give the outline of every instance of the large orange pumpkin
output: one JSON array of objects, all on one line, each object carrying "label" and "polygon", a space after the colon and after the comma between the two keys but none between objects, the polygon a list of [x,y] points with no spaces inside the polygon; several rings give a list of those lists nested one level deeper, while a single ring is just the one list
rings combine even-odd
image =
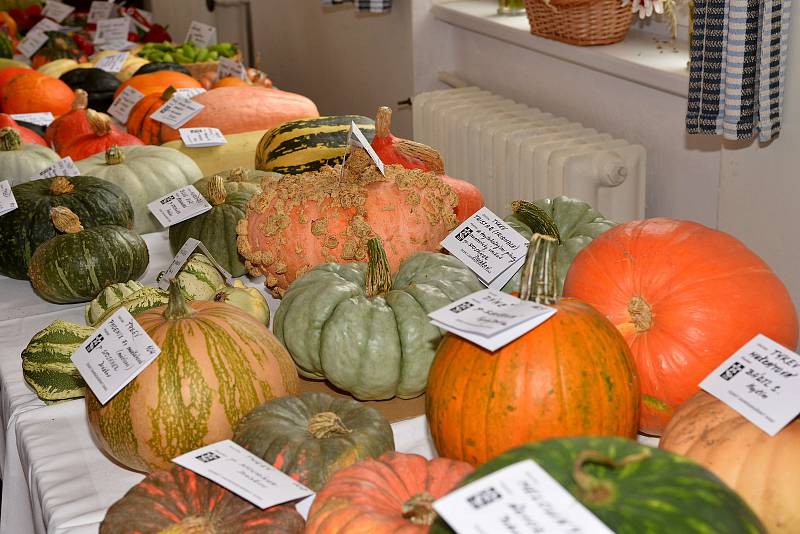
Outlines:
[{"label": "large orange pumpkin", "polygon": [[730,235],[693,222],[657,218],[623,224],[603,233],[577,255],[567,274],[563,295],[580,299],[595,307],[615,324],[630,345],[637,365],[642,386],[641,432],[660,435],[676,407],[697,391],[699,383],[717,366],[759,332],[786,346],[795,347],[798,339],[798,320],[793,303],[785,287],[765,262]]},{"label": "large orange pumpkin", "polygon": [[29,68],[15,67],[8,67],[0,69],[0,100],[2,100],[2,96],[5,85],[14,78],[22,74],[32,74],[38,72]]},{"label": "large orange pumpkin", "polygon": [[90,131],[74,138],[61,147],[59,154],[63,157],[70,157],[76,162],[98,153],[104,152],[112,146],[120,146],[143,145],[142,141],[130,134],[113,129],[111,119],[108,115],[89,109],[85,114]]},{"label": "large orange pumpkin", "polygon": [[797,448],[800,443],[800,420],[795,420],[772,438],[715,397],[701,391],[679,407],[667,426],[660,443],[660,447],[693,460],[712,472],[741,496],[757,514],[771,534],[795,534],[800,532],[800,501],[797,490],[800,477],[800,455]]},{"label": "large orange pumpkin", "polygon": [[[639,417],[639,384],[633,359],[625,340],[608,320],[586,303],[568,298],[557,299],[555,260],[557,244],[554,238],[534,234],[523,273],[522,298],[553,306],[558,312],[541,325],[494,352],[451,334],[446,335],[438,349],[429,374],[426,401],[426,411],[435,445],[441,455],[477,465],[511,448],[533,441],[558,437],[616,435],[635,438]],[[540,294],[531,295],[533,287],[545,288]]]},{"label": "large orange pumpkin", "polygon": [[124,91],[126,87],[133,87],[145,95],[156,93],[163,93],[167,88],[171,86],[175,88],[201,88],[202,84],[190,76],[180,72],[164,70],[134,76],[119,86],[115,92],[114,98],[116,98]]},{"label": "large orange pumpkin", "polygon": [[68,112],[71,108],[74,98],[74,94],[71,88],[61,80],[43,75],[35,71],[31,71],[14,77],[3,86],[2,95],[2,108],[5,113],[14,114],[41,112],[50,112],[56,117]]}]

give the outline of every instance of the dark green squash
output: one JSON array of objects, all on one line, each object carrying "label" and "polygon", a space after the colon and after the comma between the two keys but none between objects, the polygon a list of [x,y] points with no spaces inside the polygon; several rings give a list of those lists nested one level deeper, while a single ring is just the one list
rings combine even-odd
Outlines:
[{"label": "dark green squash", "polygon": [[179,72],[188,76],[191,76],[191,72],[184,66],[176,63],[166,62],[151,62],[140,67],[134,74],[134,76],[161,71],[170,71]]},{"label": "dark green squash", "polygon": [[131,229],[133,222],[133,208],[126,194],[115,184],[89,176],[59,177],[36,180],[16,185],[12,189],[18,205],[17,209],[0,217],[0,267],[0,274],[18,279],[27,279],[28,267],[31,256],[39,245],[58,235],[50,220],[50,208],[54,206],[68,207],[80,218],[84,227],[89,228],[102,225],[116,225]]},{"label": "dark green squash", "polygon": [[45,126],[24,121],[19,121],[18,119],[17,124],[26,128],[33,131],[40,136],[43,137],[45,136],[46,128]]},{"label": "dark green squash", "polygon": [[72,89],[82,89],[88,93],[88,107],[97,111],[106,112],[113,101],[115,92],[121,83],[114,74],[110,73],[98,68],[80,68],[71,70],[61,75],[60,79]]},{"label": "dark green squash", "polygon": [[149,262],[149,253],[146,244],[138,234],[122,226],[106,225],[84,229],[78,217],[68,208],[57,206],[51,209],[52,224],[60,233],[37,248],[30,260],[29,275],[33,289],[42,297],[51,302],[62,303],[86,302],[93,299],[106,287],[116,283],[136,279],[144,273]]},{"label": "dark green squash", "polygon": [[14,43],[5,31],[0,31],[0,58],[4,58],[9,59],[13,58],[14,52]]}]

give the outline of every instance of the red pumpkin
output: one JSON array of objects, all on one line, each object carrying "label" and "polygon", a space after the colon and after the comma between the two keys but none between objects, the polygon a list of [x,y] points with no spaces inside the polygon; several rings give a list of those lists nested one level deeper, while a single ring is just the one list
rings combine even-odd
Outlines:
[{"label": "red pumpkin", "polygon": [[49,146],[43,138],[33,131],[20,125],[9,115],[0,112],[0,129],[7,127],[11,127],[18,132],[23,143],[29,143],[38,144],[44,146]]},{"label": "red pumpkin", "polygon": [[[82,89],[75,89],[74,98],[71,110],[63,115],[55,119],[47,128],[45,132],[45,140],[53,147],[56,152],[60,152],[69,144],[79,137],[94,133],[87,119],[88,99],[88,94]],[[119,132],[119,128],[112,123],[112,129]]]},{"label": "red pumpkin", "polygon": [[3,86],[2,93],[2,108],[5,113],[14,114],[41,112],[50,112],[57,117],[67,112],[71,109],[74,96],[72,89],[61,80],[44,75],[35,71],[30,71],[14,77]]},{"label": "red pumpkin", "polygon": [[641,432],[660,435],[675,408],[697,391],[699,381],[759,332],[786,346],[795,347],[798,339],[798,318],[789,293],[767,264],[732,236],[693,222],[657,218],[622,224],[602,234],[579,253],[568,271],[564,286],[564,295],[580,299],[592,305],[615,324],[632,349],[642,384]]},{"label": "red pumpkin", "polygon": [[63,157],[71,157],[75,162],[89,157],[95,154],[104,152],[112,146],[120,146],[143,145],[142,141],[136,137],[125,132],[116,131],[112,127],[111,119],[108,115],[92,110],[87,110],[86,117],[91,131],[87,134],[75,138],[58,152]]}]

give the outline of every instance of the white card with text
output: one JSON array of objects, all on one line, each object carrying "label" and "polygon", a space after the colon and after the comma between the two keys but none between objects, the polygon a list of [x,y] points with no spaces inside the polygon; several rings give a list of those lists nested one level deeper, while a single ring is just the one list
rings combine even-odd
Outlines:
[{"label": "white card with text", "polygon": [[80,172],[71,157],[67,156],[44,169],[31,179],[50,178],[60,176],[70,177],[71,176],[79,176]]},{"label": "white card with text", "polygon": [[227,77],[233,77],[245,80],[247,79],[247,75],[246,70],[243,64],[237,61],[223,57],[219,59],[217,74],[217,79],[220,80]]},{"label": "white card with text", "polygon": [[0,216],[15,210],[18,206],[16,201],[10,184],[8,180],[0,181]]},{"label": "white card with text", "polygon": [[165,228],[183,221],[210,210],[211,206],[197,189],[192,184],[181,188],[163,197],[148,204],[148,208],[158,220]]},{"label": "white card with text", "polygon": [[206,47],[217,44],[217,33],[215,27],[193,20],[186,35],[185,42],[192,42],[198,47]]},{"label": "white card with text", "polygon": [[179,88],[175,90],[175,95],[190,99],[196,96],[208,91],[204,88]]},{"label": "white card with text", "polygon": [[62,27],[61,25],[48,18],[43,18],[32,27],[29,31],[29,33],[39,31],[39,32],[56,31],[61,31]]},{"label": "white card with text", "polygon": [[137,44],[129,41],[126,40],[122,41],[110,41],[102,43],[95,43],[95,49],[99,51],[115,50],[116,51],[127,51],[132,49]]},{"label": "white card with text", "polygon": [[130,31],[130,19],[123,17],[117,17],[119,18],[104,19],[97,22],[97,29],[94,38],[94,43],[122,42],[128,40],[128,35]]},{"label": "white card with text", "polygon": [[17,45],[17,49],[21,54],[27,58],[31,58],[47,41],[48,37],[44,32],[38,31],[29,31],[26,35]]},{"label": "white card with text", "polygon": [[556,309],[529,301],[525,301],[511,295],[490,289],[486,289],[471,294],[428,314],[433,325],[473,342],[490,351],[494,351],[518,338],[546,321],[556,313]]},{"label": "white card with text", "polygon": [[763,335],[759,334],[746,344],[708,375],[700,384],[701,388],[727,404],[770,436],[774,436],[800,413],[800,355]]},{"label": "white card with text", "polygon": [[185,146],[191,148],[203,148],[223,145],[227,143],[226,139],[219,129],[215,128],[180,128],[179,131],[181,138]]},{"label": "white card with text", "polygon": [[145,95],[133,87],[129,86],[123,90],[108,109],[108,114],[117,119],[120,123],[125,124],[128,119],[132,109]]},{"label": "white card with text", "polygon": [[126,51],[122,53],[103,57],[95,65],[95,67],[110,73],[117,73],[121,71],[129,55]]},{"label": "white card with text", "polygon": [[151,119],[161,122],[174,129],[178,129],[202,111],[205,106],[190,99],[182,96],[175,95],[151,115]]},{"label": "white card with text", "polygon": [[231,440],[224,440],[195,450],[174,458],[173,462],[206,478],[232,492],[262,509],[307,497],[314,492],[257,456],[251,453]]},{"label": "white card with text", "polygon": [[125,386],[137,376],[160,354],[161,350],[129,312],[122,306],[114,314],[101,324],[71,356],[72,361],[101,404],[105,404]]},{"label": "white card with text", "polygon": [[34,113],[15,114],[9,115],[16,121],[20,122],[25,122],[45,127],[50,125],[55,120],[54,115],[50,112],[38,112]]},{"label": "white card with text", "polygon": [[55,21],[60,23],[70,15],[76,8],[60,2],[52,0],[48,0],[45,5],[42,11],[42,15]]},{"label": "white card with text", "polygon": [[524,460],[503,468],[451,492],[433,503],[434,510],[459,534],[506,534],[529,533],[565,534],[613,534],[612,530],[593,514],[540,466],[532,460]]},{"label": "white card with text", "polygon": [[95,0],[91,4],[87,20],[88,23],[95,23],[101,20],[111,18],[112,15],[116,6],[113,1],[99,1]]},{"label": "white card with text", "polygon": [[227,270],[222,267],[208,250],[202,242],[194,238],[188,238],[187,240],[175,256],[168,267],[159,278],[157,285],[162,289],[168,289],[171,280],[175,277],[191,255],[199,247],[201,252],[209,259],[225,278],[226,282],[229,286],[233,286],[233,277]]}]

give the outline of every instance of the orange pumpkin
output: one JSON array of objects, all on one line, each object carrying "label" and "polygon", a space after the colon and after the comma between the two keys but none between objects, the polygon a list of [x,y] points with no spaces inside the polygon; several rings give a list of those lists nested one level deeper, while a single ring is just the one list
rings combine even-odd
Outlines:
[{"label": "orange pumpkin", "polygon": [[[70,111],[55,119],[46,129],[44,139],[53,147],[56,152],[61,152],[69,144],[79,137],[92,133],[92,129],[87,118],[88,100],[88,94],[83,89],[76,89],[72,107]],[[112,123],[112,130],[119,131],[118,127]]]},{"label": "orange pumpkin", "polygon": [[3,90],[6,84],[14,78],[22,74],[35,74],[33,73],[41,74],[36,71],[29,68],[17,67],[7,67],[0,70],[0,102],[2,99]]},{"label": "orange pumpkin", "polygon": [[155,93],[162,94],[168,87],[181,88],[201,88],[202,84],[190,76],[179,72],[167,70],[163,70],[134,76],[119,86],[115,92],[114,98],[118,97],[126,87],[133,87],[145,95]]},{"label": "orange pumpkin", "polygon": [[214,83],[213,88],[226,87],[247,87],[253,85],[247,81],[241,79],[233,76],[229,76],[219,80]]},{"label": "orange pumpkin", "polygon": [[[639,384],[633,359],[627,344],[611,322],[586,303],[573,299],[557,299],[555,264],[557,244],[555,238],[534,234],[523,272],[521,298],[553,306],[558,312],[538,327],[493,352],[449,333],[439,346],[429,374],[426,401],[426,411],[435,445],[441,455],[478,465],[511,448],[533,441],[558,437],[618,435],[635,438],[639,417]],[[543,288],[541,294],[530,295],[533,287]]]},{"label": "orange pumpkin", "polygon": [[630,345],[637,365],[642,386],[641,432],[660,435],[676,407],[698,390],[698,384],[716,367],[757,334],[761,333],[786,346],[795,347],[798,339],[798,318],[789,293],[767,264],[732,236],[693,222],[657,218],[622,224],[600,235],[577,255],[565,278],[564,295],[580,299],[595,307],[615,324]]},{"label": "orange pumpkin", "polygon": [[134,105],[128,117],[127,128],[128,133],[137,137],[142,140],[145,144],[155,144],[159,145],[164,143],[157,137],[162,124],[151,119],[151,115],[167,102],[175,94],[175,88],[171,86],[161,93],[152,93],[147,95]]},{"label": "orange pumpkin", "polygon": [[71,108],[74,98],[74,94],[71,88],[61,80],[33,71],[17,75],[2,87],[2,108],[5,113],[14,114],[41,112],[50,112],[56,117],[68,112]]},{"label": "orange pumpkin", "polygon": [[89,133],[76,137],[66,144],[58,153],[63,157],[69,156],[75,161],[79,161],[95,154],[100,153],[113,146],[143,145],[142,141],[136,137],[127,133],[113,130],[111,118],[107,115],[93,110],[87,110],[86,119],[90,129]]},{"label": "orange pumpkin", "polygon": [[0,112],[0,129],[8,127],[12,128],[17,131],[23,143],[31,143],[49,147],[48,143],[40,136],[35,132],[18,124],[11,116]]},{"label": "orange pumpkin", "polygon": [[800,477],[800,457],[796,448],[800,440],[800,420],[796,419],[772,438],[726,404],[701,391],[680,406],[667,426],[660,443],[660,447],[691,459],[712,472],[738,493],[756,513],[771,534],[794,534],[800,532],[800,509],[798,505],[797,482]]}]

